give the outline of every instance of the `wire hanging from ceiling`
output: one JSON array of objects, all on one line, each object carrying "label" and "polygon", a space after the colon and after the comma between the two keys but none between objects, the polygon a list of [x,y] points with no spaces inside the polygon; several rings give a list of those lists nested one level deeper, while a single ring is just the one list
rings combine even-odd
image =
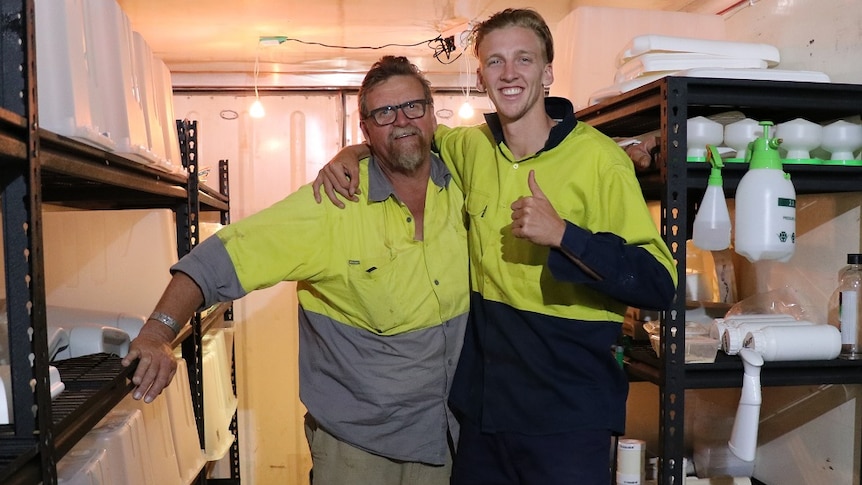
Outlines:
[{"label": "wire hanging from ceiling", "polygon": [[287,42],[295,42],[306,45],[314,45],[327,48],[357,50],[377,50],[389,47],[416,47],[425,44],[434,51],[433,56],[437,61],[443,64],[449,64],[458,60],[463,53],[463,51],[453,58],[449,56],[458,49],[453,36],[445,37],[441,36],[411,44],[391,43],[375,46],[346,46],[327,44],[313,41],[309,41],[283,36],[265,36],[260,38],[259,44],[264,45],[275,45]]},{"label": "wire hanging from ceiling", "polygon": [[265,110],[260,100],[258,87],[260,48],[260,44],[258,44],[255,60],[253,77],[254,75],[254,89],[255,99],[249,109],[249,115],[253,118],[261,118],[265,116]]},{"label": "wire hanging from ceiling", "polygon": [[[470,101],[470,82],[465,82],[463,91],[464,97],[464,101],[459,109],[459,117],[464,120],[472,119],[474,115],[474,109]],[[470,68],[469,57],[465,57],[463,63],[464,69],[461,73],[463,79],[468,79],[470,75]]]}]

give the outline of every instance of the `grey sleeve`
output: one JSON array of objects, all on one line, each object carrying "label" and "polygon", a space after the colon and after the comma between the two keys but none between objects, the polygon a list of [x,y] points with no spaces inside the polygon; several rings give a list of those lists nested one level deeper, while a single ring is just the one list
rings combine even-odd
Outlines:
[{"label": "grey sleeve", "polygon": [[206,239],[199,244],[188,254],[170,268],[171,273],[180,272],[184,273],[193,279],[203,293],[204,301],[202,308],[207,308],[215,303],[236,300],[248,294],[240,284],[232,262],[219,237],[212,236]]}]

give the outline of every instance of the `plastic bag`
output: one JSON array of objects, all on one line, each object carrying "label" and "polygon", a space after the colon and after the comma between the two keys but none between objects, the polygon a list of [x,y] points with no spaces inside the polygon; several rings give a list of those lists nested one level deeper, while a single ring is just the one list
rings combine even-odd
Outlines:
[{"label": "plastic bag", "polygon": [[807,308],[811,306],[807,301],[796,289],[789,286],[781,288],[764,293],[760,293],[739,301],[730,308],[725,316],[752,314],[782,314],[789,315],[798,320],[811,320]]}]

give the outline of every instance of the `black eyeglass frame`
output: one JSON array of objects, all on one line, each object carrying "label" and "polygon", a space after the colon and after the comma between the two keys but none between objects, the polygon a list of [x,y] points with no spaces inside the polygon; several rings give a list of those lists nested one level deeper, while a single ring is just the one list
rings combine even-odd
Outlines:
[{"label": "black eyeglass frame", "polygon": [[[394,123],[397,119],[397,111],[400,109],[408,119],[417,119],[421,118],[426,114],[428,105],[433,105],[433,101],[426,99],[418,99],[407,101],[399,105],[389,105],[380,107],[370,111],[368,115],[363,118],[365,120],[372,119],[377,126],[383,127]],[[390,109],[394,115],[391,121],[384,123],[378,120],[378,115]],[[411,105],[417,105],[422,107],[421,115],[411,116],[404,108]]]}]

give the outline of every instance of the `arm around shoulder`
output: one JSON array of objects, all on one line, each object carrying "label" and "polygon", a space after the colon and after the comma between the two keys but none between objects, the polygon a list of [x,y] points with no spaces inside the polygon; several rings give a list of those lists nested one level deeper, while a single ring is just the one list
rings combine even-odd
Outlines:
[{"label": "arm around shoulder", "polygon": [[320,170],[317,177],[312,184],[315,200],[319,203],[321,202],[320,187],[323,186],[326,194],[333,204],[344,209],[344,204],[336,194],[339,194],[346,199],[355,202],[359,200],[356,196],[359,191],[359,160],[368,157],[371,153],[370,148],[365,144],[357,144],[344,147]]}]

